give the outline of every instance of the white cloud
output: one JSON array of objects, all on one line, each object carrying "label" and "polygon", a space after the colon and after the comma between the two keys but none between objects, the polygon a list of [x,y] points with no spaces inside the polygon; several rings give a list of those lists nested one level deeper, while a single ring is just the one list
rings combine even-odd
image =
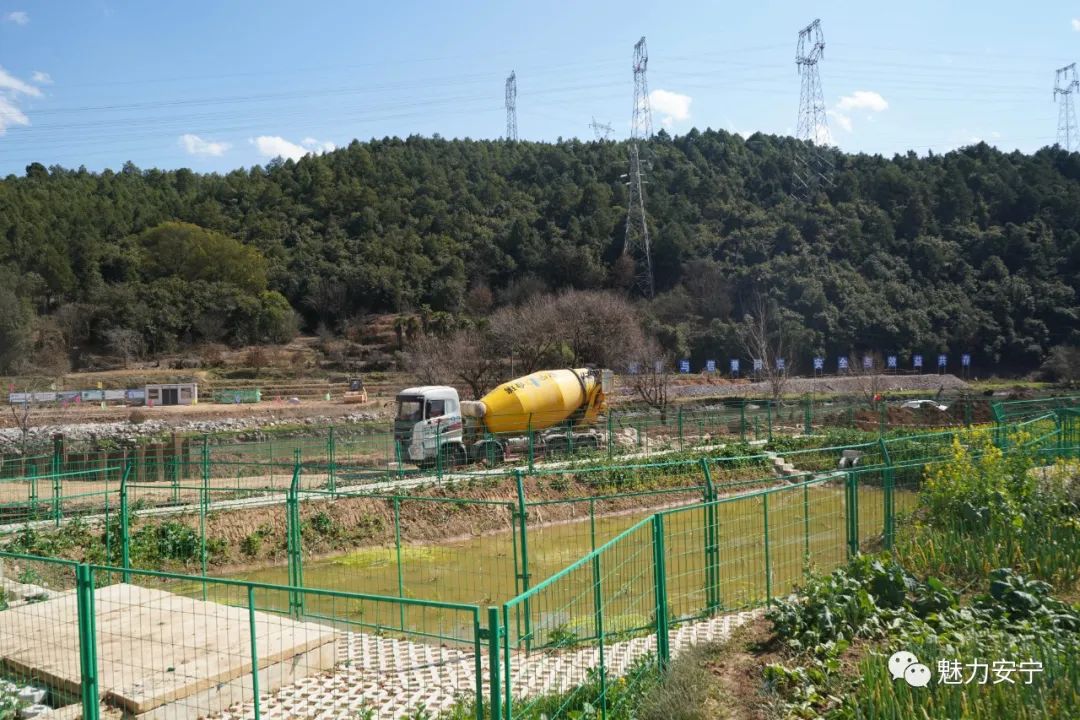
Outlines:
[{"label": "white cloud", "polygon": [[4,18],[6,21],[23,26],[28,24],[30,20],[28,13],[24,11],[14,11],[7,14]]},{"label": "white cloud", "polygon": [[4,96],[0,94],[0,136],[4,135],[8,127],[15,125],[29,125],[29,118],[16,106]]},{"label": "white cloud", "polygon": [[31,76],[32,81],[39,84],[52,84],[53,81],[49,73],[41,71],[34,71]]},{"label": "white cloud", "polygon": [[674,123],[688,120],[690,116],[690,106],[693,100],[690,96],[661,89],[650,91],[649,98],[651,109],[662,115],[661,124],[670,128]]},{"label": "white cloud", "polygon": [[281,157],[287,159],[298,160],[308,154],[318,154],[334,150],[336,146],[332,143],[327,141],[319,141],[310,137],[306,138],[299,144],[291,142],[280,136],[260,136],[249,141],[256,146],[260,154],[270,158]]},{"label": "white cloud", "polygon": [[1076,18],[1072,18],[1071,23],[1072,29],[1075,31],[1080,32],[1080,19]]},{"label": "white cloud", "polygon": [[224,142],[216,142],[206,140],[194,134],[185,134],[179,137],[179,142],[188,154],[217,157],[222,156],[225,152],[231,148],[231,144]]},{"label": "white cloud", "polygon": [[[836,126],[847,133],[853,132],[854,126],[852,115],[854,111],[866,111],[865,120],[873,122],[875,113],[879,113],[888,109],[888,103],[879,93],[872,91],[858,90],[849,95],[842,96],[833,108],[827,110],[826,113]],[[832,136],[819,139],[827,144],[833,144]]]},{"label": "white cloud", "polygon": [[310,151],[319,154],[332,151],[336,149],[336,145],[334,143],[327,141],[320,141],[314,138],[309,137],[302,140],[301,144]]},{"label": "white cloud", "polygon": [[29,119],[23,110],[17,105],[19,95],[34,97],[42,97],[40,89],[12,75],[0,66],[0,135],[5,134],[8,128],[17,125],[29,125]]},{"label": "white cloud", "polygon": [[851,119],[849,116],[837,110],[827,110],[826,113],[829,117],[833,119],[840,128],[847,132],[852,132],[853,127]]},{"label": "white cloud", "polygon": [[841,97],[837,105],[837,109],[841,111],[862,110],[867,110],[871,112],[882,112],[888,109],[888,103],[878,92],[859,90],[850,95]]},{"label": "white cloud", "polygon": [[0,67],[0,92],[6,91],[10,94],[23,94],[35,97],[41,97],[42,94],[40,89],[15,77]]}]

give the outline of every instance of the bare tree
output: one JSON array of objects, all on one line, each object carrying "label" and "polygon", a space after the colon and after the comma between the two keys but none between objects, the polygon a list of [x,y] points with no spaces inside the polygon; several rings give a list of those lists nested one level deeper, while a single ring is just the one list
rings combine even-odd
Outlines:
[{"label": "bare tree", "polygon": [[21,408],[15,404],[9,406],[16,425],[20,432],[20,453],[25,456],[30,429],[33,423],[32,422],[29,402],[23,402]]},{"label": "bare tree", "polygon": [[662,350],[657,342],[652,338],[642,341],[636,351],[631,354],[628,364],[630,383],[634,391],[645,403],[659,411],[662,422],[666,421],[666,415],[670,402],[672,379],[670,355]]},{"label": "bare tree", "polygon": [[[750,312],[745,315],[738,332],[740,342],[745,352],[753,359],[762,361],[762,372],[770,390],[770,395],[773,400],[778,400],[783,394],[791,367],[790,349],[787,345],[787,338],[781,321],[778,314],[764,297],[759,294],[754,296],[750,306]],[[778,361],[782,361],[785,367],[781,368]]]},{"label": "bare tree", "polygon": [[[849,356],[848,365],[848,371],[860,393],[868,405],[876,407],[886,380],[882,374],[882,362],[880,354],[875,352],[859,356],[853,353]],[[864,357],[870,357],[870,368],[864,365]]]},{"label": "bare tree", "polygon": [[505,355],[513,354],[515,368],[527,373],[555,365],[621,367],[640,347],[644,339],[636,308],[625,298],[611,292],[570,290],[557,295],[548,294],[535,296],[521,305],[502,308],[493,315],[489,325],[499,350]]},{"label": "bare tree", "polygon": [[504,307],[491,316],[489,326],[496,350],[501,356],[512,356],[515,372],[528,374],[560,361],[559,321],[550,303],[550,296],[535,296],[521,305]]},{"label": "bare tree", "polygon": [[644,339],[638,312],[628,299],[610,292],[570,290],[561,294],[548,303],[559,323],[558,336],[562,339],[573,366],[591,364],[603,367],[615,367],[623,363],[642,346]]},{"label": "bare tree", "polygon": [[418,376],[421,382],[432,384],[444,384],[457,381],[467,386],[475,399],[482,397],[493,385],[498,376],[501,365],[501,356],[494,348],[490,333],[472,328],[459,330],[447,335],[429,335],[414,341],[406,355],[406,367]]},{"label": "bare tree", "polygon": [[140,353],[143,346],[142,337],[136,330],[128,328],[114,328],[105,332],[107,343],[114,352],[123,356],[125,369],[129,367],[131,357]]},{"label": "bare tree", "polygon": [[445,350],[447,342],[444,336],[431,334],[423,336],[412,343],[404,356],[404,362],[406,370],[416,376],[421,383],[431,385],[448,384],[452,379],[452,373],[449,365],[446,361]]}]

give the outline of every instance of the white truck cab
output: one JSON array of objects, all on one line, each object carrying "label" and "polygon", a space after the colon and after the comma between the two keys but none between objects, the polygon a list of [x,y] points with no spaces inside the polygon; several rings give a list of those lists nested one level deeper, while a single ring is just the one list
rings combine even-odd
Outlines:
[{"label": "white truck cab", "polygon": [[447,466],[465,464],[466,454],[463,439],[463,423],[458,392],[450,386],[419,386],[401,390],[397,396],[397,412],[394,424],[395,441],[399,444],[402,460],[422,465],[436,463],[441,448]]}]

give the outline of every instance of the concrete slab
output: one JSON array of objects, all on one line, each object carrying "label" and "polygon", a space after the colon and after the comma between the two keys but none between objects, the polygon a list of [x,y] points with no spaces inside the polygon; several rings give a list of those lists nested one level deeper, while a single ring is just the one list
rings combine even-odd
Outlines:
[{"label": "concrete slab", "polygon": [[[251,628],[249,610],[179,596],[157,589],[118,583],[95,591],[95,616],[99,681],[104,703],[120,708],[131,715],[159,718],[197,718],[242,701],[251,693],[253,667],[250,649]],[[36,678],[61,693],[78,693],[80,680],[77,608],[73,592],[52,599],[0,612],[0,663],[12,672]],[[334,667],[336,632],[320,624],[299,622],[277,615],[256,611],[254,620],[261,692],[270,692]]]}]

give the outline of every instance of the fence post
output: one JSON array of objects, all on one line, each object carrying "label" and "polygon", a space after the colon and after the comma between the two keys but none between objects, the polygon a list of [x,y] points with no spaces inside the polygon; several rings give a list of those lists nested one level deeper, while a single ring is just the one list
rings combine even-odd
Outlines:
[{"label": "fence post", "polygon": [[767,436],[770,443],[773,441],[773,433],[772,410],[772,402],[771,400],[766,403],[767,411]]},{"label": "fence post", "polygon": [[59,470],[59,466],[54,457],[52,480],[52,514],[54,523],[56,527],[60,526],[62,515],[62,485],[61,476]]},{"label": "fence post", "polygon": [[437,481],[441,483],[443,475],[443,459],[441,433],[441,424],[436,424],[435,433],[436,472]]},{"label": "fence post", "polygon": [[804,398],[804,434],[808,435],[812,433],[812,414],[811,406],[812,400],[809,398]]},{"label": "fence post", "polygon": [[250,634],[250,653],[252,668],[252,684],[254,711],[255,720],[260,720],[261,716],[259,682],[259,670],[257,644],[257,636],[255,612],[254,587],[248,584],[247,588],[248,608],[248,615]]},{"label": "fence post", "polygon": [[656,612],[657,649],[658,664],[662,668],[666,668],[670,660],[670,654],[668,632],[667,591],[666,582],[663,514],[657,513],[652,516],[652,528],[654,579],[654,588]]},{"label": "fence post", "polygon": [[31,515],[34,520],[38,520],[38,498],[37,469],[37,462],[30,462],[28,465],[28,474],[31,511]]},{"label": "fence post", "polygon": [[715,612],[720,606],[718,527],[718,508],[716,504],[717,496],[711,476],[711,472],[707,458],[701,458],[701,463],[705,484],[705,507],[706,533],[705,561],[706,575],[706,596],[707,608],[709,612]]},{"label": "fence post", "polygon": [[593,586],[594,618],[596,634],[598,645],[598,660],[600,691],[600,718],[604,720],[607,716],[606,677],[605,654],[604,645],[603,600],[601,583],[602,579],[600,554],[593,552],[592,568],[593,578]]},{"label": "fence post", "polygon": [[679,407],[677,417],[678,434],[679,444],[679,449],[683,451],[684,445],[683,407]]},{"label": "fence post", "polygon": [[99,710],[98,683],[96,648],[96,632],[94,582],[92,569],[88,565],[80,564],[75,566],[76,578],[76,592],[80,664],[82,716],[83,720],[99,720]]},{"label": "fence post", "polygon": [[61,473],[63,469],[64,443],[64,438],[63,434],[57,433],[52,436],[53,442],[53,450],[51,462],[52,473],[55,475]]},{"label": "fence post", "polygon": [[534,468],[535,446],[535,440],[532,428],[532,413],[530,413],[528,417],[527,427],[528,441],[528,466],[529,472],[532,472]]},{"label": "fence post", "polygon": [[335,429],[333,425],[329,426],[328,444],[328,488],[332,493],[336,491],[336,459],[335,436]]},{"label": "fence post", "polygon": [[881,401],[879,405],[879,438],[883,437],[887,428],[887,403]]},{"label": "fence post", "polygon": [[590,551],[595,551],[597,546],[596,541],[595,512],[595,498],[590,496],[589,501],[590,533]]},{"label": "fence post", "polygon": [[810,535],[809,508],[809,481],[804,481],[803,486],[804,535],[804,577],[809,577],[810,559],[810,543],[809,539]]},{"label": "fence post", "polygon": [[124,583],[130,583],[130,540],[129,511],[127,482],[131,466],[129,461],[121,478],[120,491],[120,523],[121,545],[121,567],[123,568],[122,579]]},{"label": "fence post", "polygon": [[[500,633],[498,607],[488,607],[488,628],[489,680],[489,696],[490,720],[502,720],[500,681],[501,677],[499,665],[500,647],[499,648]],[[478,706],[481,700],[478,696]]]},{"label": "fence post", "polygon": [[[397,578],[399,598],[404,598],[402,557],[401,552],[400,513],[400,499],[396,494],[393,499],[394,525],[396,554]],[[400,619],[401,630],[404,631],[405,617],[405,608],[404,604],[399,603]]]},{"label": "fence post", "polygon": [[769,492],[767,491],[762,494],[763,506],[764,552],[765,570],[765,577],[767,604],[771,605],[772,597],[772,588],[771,557],[769,535],[768,502],[769,496]]},{"label": "fence post", "polygon": [[883,472],[883,545],[886,550],[892,550],[893,546],[895,529],[894,500],[894,471],[886,443],[881,439],[880,444],[885,465]]},{"label": "fence post", "polygon": [[846,502],[848,554],[850,558],[859,552],[858,525],[857,488],[857,479],[854,471],[849,471],[846,475],[846,490],[845,494]]},{"label": "fence post", "polygon": [[746,429],[745,408],[746,402],[744,398],[740,402],[740,441],[745,443],[746,437]]},{"label": "fence post", "polygon": [[[527,539],[527,508],[522,474],[521,470],[514,470],[517,496],[518,531],[520,535],[519,547],[521,556],[520,574],[522,593],[528,592],[530,585],[529,558]],[[530,650],[532,641],[531,632],[531,615],[530,602],[527,597],[523,602],[524,624],[526,643],[526,650]]]},{"label": "fence post", "polygon": [[294,465],[293,479],[286,497],[287,544],[289,582],[289,612],[299,619],[303,613],[303,598],[298,588],[303,586],[302,565],[302,533],[300,523],[298,492],[299,480],[301,468],[298,458]]},{"label": "fence post", "polygon": [[607,415],[607,447],[609,459],[613,457],[613,441],[614,437],[613,430],[613,414],[609,411]]}]

